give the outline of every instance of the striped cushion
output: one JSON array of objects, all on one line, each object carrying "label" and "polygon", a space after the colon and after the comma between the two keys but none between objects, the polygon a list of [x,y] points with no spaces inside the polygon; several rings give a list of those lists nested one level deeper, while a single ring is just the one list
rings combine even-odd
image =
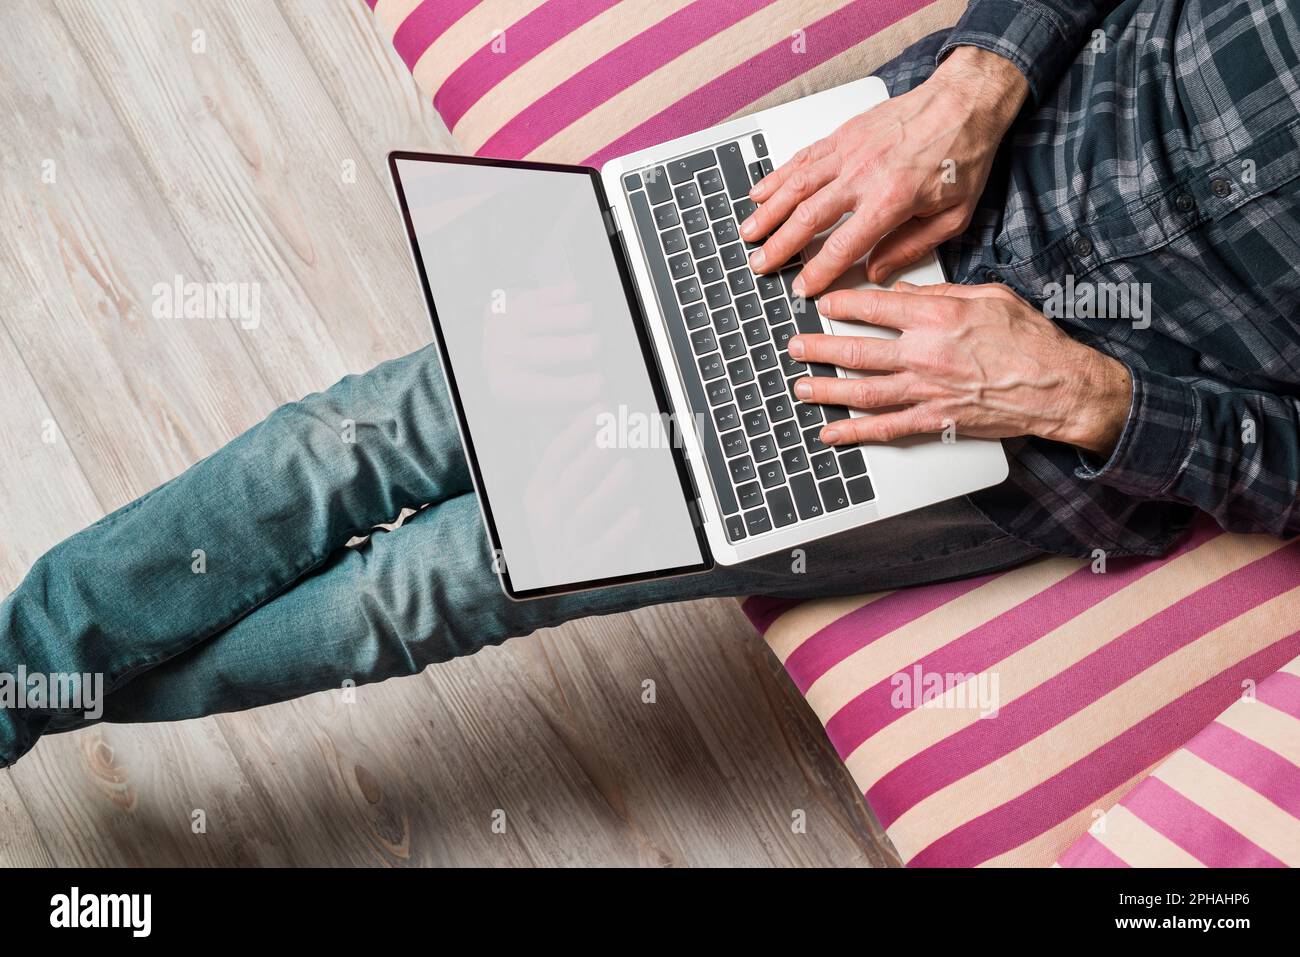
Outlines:
[{"label": "striped cushion", "polygon": [[[1077,559],[1047,558],[996,576],[862,597],[801,603],[749,598],[746,610],[826,726],[828,735],[906,862],[926,866],[1049,865],[1164,758],[1190,740],[1238,697],[1245,681],[1258,684],[1300,653],[1300,546],[1261,536],[1228,535],[1205,523],[1175,553],[1161,561],[1111,561],[1102,574]],[[978,690],[996,691],[996,715],[981,719]],[[948,689],[941,696],[926,685],[937,677]]]},{"label": "striped cushion", "polygon": [[[1103,575],[1076,561],[1050,558],[999,576],[894,593],[796,604],[751,598],[744,607],[809,701],[905,860],[928,865],[1048,864],[1060,857],[1095,820],[1232,703],[1244,680],[1260,682],[1299,653],[1300,552],[1268,538],[1223,535],[1208,526],[1164,562],[1113,562]],[[958,19],[963,0],[489,0],[369,0],[383,28],[464,149],[479,154],[593,164],[726,119],[866,75],[914,40]],[[998,715],[982,719],[969,707],[915,707],[905,693],[960,674],[976,676],[947,690],[940,703],[955,706],[970,688],[997,692]]]},{"label": "striped cushion", "polygon": [[1255,687],[1249,686],[1238,701],[1165,761],[1115,807],[1099,818],[1059,862],[1066,867],[1176,866],[1250,867],[1300,865],[1300,661],[1299,657]]},{"label": "striped cushion", "polygon": [[509,0],[368,0],[382,26],[460,144],[478,155],[593,164],[746,113],[865,76],[916,39],[957,20],[966,3],[958,0]]}]

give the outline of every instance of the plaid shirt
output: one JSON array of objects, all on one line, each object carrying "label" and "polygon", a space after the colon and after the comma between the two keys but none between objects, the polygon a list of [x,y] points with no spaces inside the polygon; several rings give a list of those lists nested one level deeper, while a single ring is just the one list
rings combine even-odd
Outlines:
[{"label": "plaid shirt", "polygon": [[[976,216],[967,232],[939,250],[949,274],[957,282],[1001,281],[1044,309],[1071,336],[1125,363],[1133,379],[1132,408],[1113,454],[1105,463],[1068,446],[1030,437],[1005,442],[1013,466],[1008,482],[970,497],[1007,534],[1051,552],[1161,555],[1202,510],[1228,530],[1300,535],[1300,119],[1300,27],[1294,2],[1208,0],[974,0],[955,29],[927,38],[880,72],[895,95],[920,83],[953,46],[975,45],[1008,57],[1028,78],[1032,98],[1005,141]],[[1099,309],[1056,292],[1073,284],[1076,295],[1098,293]],[[1116,291],[1134,291],[1126,304]]]}]

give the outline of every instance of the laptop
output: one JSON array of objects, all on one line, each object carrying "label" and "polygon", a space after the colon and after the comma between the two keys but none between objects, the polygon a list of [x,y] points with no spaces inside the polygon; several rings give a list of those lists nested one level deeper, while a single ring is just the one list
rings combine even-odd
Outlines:
[{"label": "laptop", "polygon": [[[872,76],[608,161],[600,168],[395,151],[389,165],[492,552],[490,559],[508,597],[525,599],[693,573],[758,558],[1001,482],[1008,470],[999,441],[922,435],[889,443],[829,448],[816,437],[827,421],[869,413],[798,401],[792,385],[802,375],[862,375],[794,361],[784,346],[796,332],[894,336],[893,330],[825,319],[790,289],[799,261],[770,276],[751,273],[737,227],[751,213],[750,186],[800,149],[888,96],[883,82]],[[934,255],[893,277],[922,285],[944,280]],[[871,288],[859,263],[836,286]]]}]

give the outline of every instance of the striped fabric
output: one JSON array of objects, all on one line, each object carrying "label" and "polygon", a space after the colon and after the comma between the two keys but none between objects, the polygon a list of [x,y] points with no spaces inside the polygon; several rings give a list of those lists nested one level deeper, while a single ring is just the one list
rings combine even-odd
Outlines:
[{"label": "striped fabric", "polygon": [[1064,867],[1172,866],[1253,867],[1300,865],[1300,661],[1298,657],[1255,687],[1247,686],[1235,703],[1164,762],[1116,806],[1095,822],[1059,862]]},{"label": "striped fabric", "polygon": [[[899,592],[797,604],[754,597],[744,607],[826,726],[828,734],[905,860],[914,865],[1048,865],[1084,836],[1066,863],[1139,862],[1141,854],[1120,840],[1124,821],[1141,819],[1148,831],[1192,856],[1212,844],[1214,861],[1232,851],[1292,861],[1294,844],[1266,839],[1223,812],[1221,790],[1205,798],[1189,789],[1186,774],[1196,760],[1218,772],[1217,782],[1296,814],[1295,804],[1276,804],[1277,789],[1296,784],[1279,761],[1296,762],[1297,737],[1281,733],[1285,709],[1269,703],[1237,706],[1215,721],[1250,682],[1283,696],[1293,687],[1270,676],[1300,652],[1300,545],[1225,533],[1206,525],[1165,561],[1113,562],[1103,571],[1071,559],[1046,559],[1002,575]],[[604,159],[868,74],[915,39],[956,21],[966,4],[959,0],[369,0],[380,23],[465,150],[485,155],[597,164]],[[1234,734],[1279,758],[1251,772],[1223,755],[1224,735]],[[1264,731],[1227,719],[1246,706],[1254,716],[1282,714]],[[1107,823],[1104,839],[1087,832],[1100,818]]]}]

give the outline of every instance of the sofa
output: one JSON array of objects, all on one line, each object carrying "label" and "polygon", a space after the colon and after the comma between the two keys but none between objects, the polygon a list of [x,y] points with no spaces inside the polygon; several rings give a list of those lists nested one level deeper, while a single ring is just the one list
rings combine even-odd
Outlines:
[{"label": "sofa", "polygon": [[[998,575],[892,592],[801,602],[750,597],[743,609],[807,700],[904,862],[914,866],[1276,866],[1300,863],[1300,544],[1225,532],[1204,520],[1164,559],[1095,562],[1049,557]],[[369,0],[378,22],[464,151],[481,155],[588,164],[869,74],[908,44],[959,19],[966,4],[949,0]]]}]

